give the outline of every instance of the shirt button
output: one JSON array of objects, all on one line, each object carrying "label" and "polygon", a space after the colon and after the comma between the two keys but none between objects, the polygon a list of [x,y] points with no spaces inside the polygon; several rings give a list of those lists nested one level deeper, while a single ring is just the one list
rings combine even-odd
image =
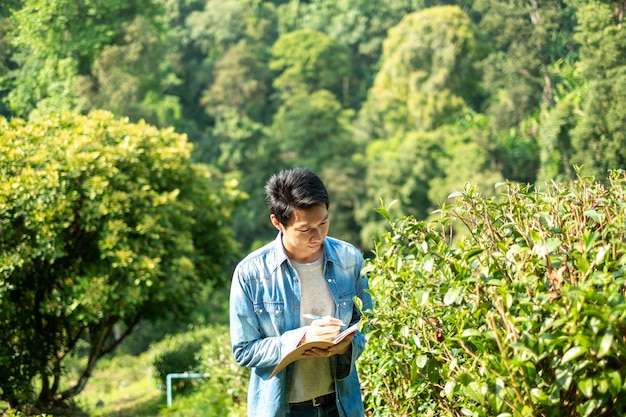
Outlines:
[{"label": "shirt button", "polygon": [[299,310],[299,306],[296,305],[294,308],[296,309],[294,310]]},{"label": "shirt button", "polygon": [[263,314],[261,313],[263,313],[263,309],[259,309],[259,313]]},{"label": "shirt button", "polygon": [[275,313],[276,315],[280,314],[280,310],[275,310]]},{"label": "shirt button", "polygon": [[331,283],[332,281],[332,279],[328,279],[328,282]]}]

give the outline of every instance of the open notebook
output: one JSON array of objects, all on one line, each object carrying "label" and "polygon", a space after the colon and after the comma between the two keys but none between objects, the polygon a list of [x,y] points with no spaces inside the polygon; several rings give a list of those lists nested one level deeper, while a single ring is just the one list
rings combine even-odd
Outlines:
[{"label": "open notebook", "polygon": [[358,322],[338,334],[332,341],[314,341],[308,342],[299,346],[287,353],[275,367],[270,377],[274,376],[289,364],[305,357],[303,354],[307,350],[315,347],[325,349],[337,344],[347,337],[349,335],[355,333],[358,329]]}]

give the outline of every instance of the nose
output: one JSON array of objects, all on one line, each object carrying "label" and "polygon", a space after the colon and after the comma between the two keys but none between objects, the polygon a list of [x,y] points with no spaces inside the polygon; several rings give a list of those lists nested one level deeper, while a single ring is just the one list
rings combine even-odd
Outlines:
[{"label": "nose", "polygon": [[312,228],[311,239],[309,240],[316,242],[321,240],[322,233],[320,229],[318,228],[314,228],[313,230]]}]

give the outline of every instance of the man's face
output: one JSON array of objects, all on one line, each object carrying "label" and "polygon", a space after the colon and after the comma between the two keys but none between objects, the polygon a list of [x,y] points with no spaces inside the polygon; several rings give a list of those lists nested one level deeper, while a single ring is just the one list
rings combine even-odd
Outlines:
[{"label": "man's face", "polygon": [[322,253],[322,244],[328,233],[329,226],[328,211],[325,205],[320,205],[305,209],[294,209],[292,219],[289,225],[282,225],[272,214],[270,217],[273,225],[282,232],[282,242],[289,259],[301,263],[308,263],[317,260]]}]

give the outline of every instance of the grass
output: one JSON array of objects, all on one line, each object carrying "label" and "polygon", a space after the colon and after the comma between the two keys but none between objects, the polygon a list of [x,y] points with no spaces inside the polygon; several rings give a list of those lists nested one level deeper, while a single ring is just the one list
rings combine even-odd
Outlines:
[{"label": "grass", "polygon": [[[161,342],[153,344],[147,351],[140,355],[120,353],[99,360],[85,388],[73,401],[76,408],[54,413],[53,417],[69,417],[70,410],[81,417],[246,417],[245,391],[247,380],[247,372],[235,364],[230,351],[229,335],[225,326],[216,326],[209,329],[192,330],[190,335],[178,335],[173,340],[165,339]],[[165,388],[159,386],[159,379],[155,378],[155,359],[184,348],[201,336],[208,340],[197,353],[200,359],[202,373],[207,373],[210,377],[200,380],[194,380],[192,386],[182,392],[174,390],[172,407],[167,408]],[[61,389],[66,389],[74,385],[80,373],[84,369],[86,358],[72,355],[66,359],[65,378],[68,384]],[[0,416],[4,414],[0,402]]]},{"label": "grass", "polygon": [[[155,344],[146,352],[138,356],[119,354],[111,358],[103,358],[98,364],[84,391],[77,400],[77,404],[91,417],[246,417],[245,390],[248,374],[234,363],[231,352],[229,335],[225,326],[216,326],[206,329],[191,330],[189,335],[179,335],[171,340],[167,339]],[[173,395],[172,407],[167,408],[165,388],[158,386],[154,364],[156,358],[178,351],[198,339],[205,337],[207,341],[197,353],[202,367],[201,372],[210,375],[207,379],[190,380],[192,387],[183,393],[174,390]]]},{"label": "grass", "polygon": [[245,405],[237,406],[218,382],[209,380],[202,384],[198,384],[196,389],[187,394],[173,393],[172,408],[167,408],[165,392],[160,390],[152,374],[151,357],[150,352],[137,357],[126,355],[102,360],[98,365],[86,388],[77,400],[77,404],[91,417],[246,417]]},{"label": "grass", "polygon": [[166,406],[165,393],[160,391],[152,374],[152,368],[149,356],[145,354],[136,357],[129,355],[123,355],[112,358],[105,358],[99,361],[95,371],[84,390],[77,399],[77,404],[92,417],[117,417],[160,416],[162,408]]}]

